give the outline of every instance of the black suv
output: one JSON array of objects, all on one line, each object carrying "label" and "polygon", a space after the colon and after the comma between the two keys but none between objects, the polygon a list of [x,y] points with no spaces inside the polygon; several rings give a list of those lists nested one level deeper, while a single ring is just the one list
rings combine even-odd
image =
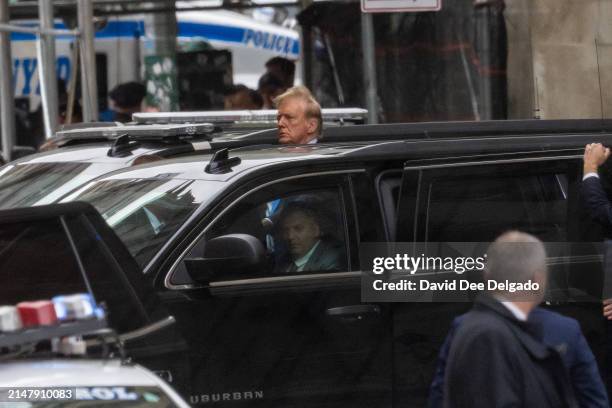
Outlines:
[{"label": "black suv", "polygon": [[[453,138],[451,130],[432,138],[429,133],[401,136],[400,126],[359,126],[355,132],[371,131],[369,136],[402,140],[337,142],[303,146],[256,146],[222,151],[214,155],[193,155],[116,171],[92,181],[60,200],[91,202],[127,248],[136,263],[116,243],[112,244],[120,254],[120,265],[131,270],[125,282],[98,286],[97,299],[108,301],[111,317],[121,321],[125,330],[134,328],[128,322],[160,304],[150,299],[155,295],[176,319],[178,331],[168,335],[170,342],[132,346],[132,353],[143,364],[162,373],[193,405],[215,403],[226,406],[425,406],[438,350],[454,316],[468,309],[469,303],[382,303],[361,302],[360,244],[371,242],[484,242],[511,228],[529,232],[548,242],[600,242],[602,231],[585,216],[579,201],[583,145],[594,141],[612,145],[612,134],[603,129],[550,134],[498,134],[493,130]],[[597,356],[603,356],[604,324],[601,318],[602,258],[595,253],[564,257],[561,295],[547,300],[551,306],[578,319]],[[318,203],[320,234],[335,245],[338,260],[332,267],[295,271],[279,268],[282,262],[277,253],[285,245],[279,237],[275,207],[305,202]],[[0,213],[5,223],[51,212],[62,215],[62,204]],[[121,296],[142,297],[139,308],[123,314],[117,304]],[[21,239],[18,233],[0,248],[0,270],[5,275],[12,242]],[[147,284],[138,283],[137,290],[123,295],[140,267]]]}]

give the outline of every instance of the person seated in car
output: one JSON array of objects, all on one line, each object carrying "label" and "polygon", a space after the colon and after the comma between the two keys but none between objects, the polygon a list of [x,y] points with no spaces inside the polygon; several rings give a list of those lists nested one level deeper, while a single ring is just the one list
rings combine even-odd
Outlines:
[{"label": "person seated in car", "polygon": [[308,203],[299,201],[295,201],[287,204],[280,215],[279,222],[279,236],[285,253],[280,256],[274,272],[281,274],[285,273],[338,270],[342,268],[344,258],[341,245],[327,238],[323,231],[320,214],[316,208]]}]

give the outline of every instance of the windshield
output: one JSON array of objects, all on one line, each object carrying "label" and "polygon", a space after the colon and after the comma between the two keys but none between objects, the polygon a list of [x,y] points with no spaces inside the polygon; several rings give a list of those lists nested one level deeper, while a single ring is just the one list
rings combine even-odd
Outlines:
[{"label": "windshield", "polygon": [[145,266],[163,245],[189,217],[197,207],[211,197],[224,183],[196,180],[158,179],[120,179],[114,178],[92,182],[61,201],[87,201],[96,207],[106,221],[114,230],[129,250],[141,267]]},{"label": "windshield", "polygon": [[45,163],[9,164],[0,170],[0,209],[23,207],[53,203],[64,195],[94,178],[117,168],[116,165],[68,162],[60,163]]}]

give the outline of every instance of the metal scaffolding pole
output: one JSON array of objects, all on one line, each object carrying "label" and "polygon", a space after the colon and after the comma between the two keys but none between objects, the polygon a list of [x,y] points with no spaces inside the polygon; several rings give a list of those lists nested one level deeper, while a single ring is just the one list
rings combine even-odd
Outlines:
[{"label": "metal scaffolding pole", "polygon": [[[47,139],[52,137],[57,129],[59,114],[56,64],[55,37],[50,34],[40,34],[38,38],[37,50],[38,52],[38,69],[42,100],[42,108],[45,131],[45,135]],[[54,28],[53,7],[53,0],[42,0],[38,2],[39,6],[39,20],[41,30],[51,30]]]},{"label": "metal scaffolding pole", "polygon": [[378,107],[377,84],[375,61],[375,43],[372,16],[371,14],[362,12],[361,17],[362,39],[363,69],[364,88],[366,92],[366,106],[368,110],[368,124],[374,124],[378,123]]},{"label": "metal scaffolding pole", "polygon": [[[16,141],[14,103],[14,96],[12,78],[12,61],[11,52],[10,33],[4,31],[0,33],[0,123],[3,159],[7,162],[11,160],[11,154]],[[9,20],[9,15],[8,0],[0,0],[0,23],[7,23]]]},{"label": "metal scaffolding pole", "polygon": [[83,122],[98,121],[98,106],[96,68],[94,41],[93,4],[93,0],[78,0],[77,4],[78,10],[78,19],[79,31],[81,34],[80,40],[81,76],[82,101],[83,105]]}]

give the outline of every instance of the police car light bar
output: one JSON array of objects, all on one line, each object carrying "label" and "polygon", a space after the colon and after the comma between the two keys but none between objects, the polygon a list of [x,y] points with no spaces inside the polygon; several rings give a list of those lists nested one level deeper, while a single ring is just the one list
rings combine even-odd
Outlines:
[{"label": "police car light bar", "polygon": [[153,140],[178,137],[186,137],[202,135],[208,135],[214,131],[214,125],[210,123],[197,123],[199,124],[165,125],[134,125],[103,127],[97,127],[58,131],[55,136],[61,139],[67,139],[71,140],[78,139],[114,139],[122,135],[128,134],[132,140]]},{"label": "police car light bar", "polygon": [[[181,112],[133,113],[132,120],[141,124],[145,124],[200,123],[204,122],[218,124],[223,123],[246,122],[267,122],[272,123],[276,122],[277,110],[237,110],[235,111],[203,111]],[[358,121],[365,120],[367,115],[367,110],[359,108],[327,108],[322,110],[323,122],[336,121]]]},{"label": "police car light bar", "polygon": [[19,303],[15,306],[0,306],[0,347],[7,347],[33,343],[43,340],[49,340],[54,338],[84,334],[107,328],[103,310],[96,306],[92,297],[88,294],[76,294],[65,296],[56,296],[52,301],[46,300],[39,300]]}]

